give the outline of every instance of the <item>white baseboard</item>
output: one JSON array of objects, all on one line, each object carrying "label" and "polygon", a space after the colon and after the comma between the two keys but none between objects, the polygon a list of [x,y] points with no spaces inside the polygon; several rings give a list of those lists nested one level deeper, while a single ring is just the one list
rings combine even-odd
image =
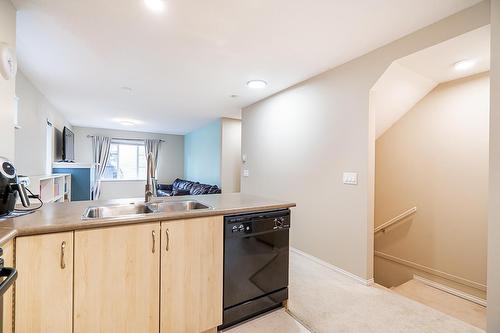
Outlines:
[{"label": "white baseboard", "polygon": [[486,307],[487,305],[487,301],[481,298],[477,297],[456,289],[447,286],[442,284],[422,277],[417,275],[413,275],[414,279],[426,285],[453,295],[464,299],[483,306]]},{"label": "white baseboard", "polygon": [[365,279],[347,271],[329,263],[311,255],[290,246],[290,251],[297,254],[302,256],[318,264],[350,278],[355,281],[364,285],[369,286],[374,284],[374,278],[369,279]]}]

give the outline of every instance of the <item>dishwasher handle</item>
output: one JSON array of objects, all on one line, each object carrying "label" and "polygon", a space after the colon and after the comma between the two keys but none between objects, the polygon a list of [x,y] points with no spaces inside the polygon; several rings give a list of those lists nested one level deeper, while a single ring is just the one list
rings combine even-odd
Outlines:
[{"label": "dishwasher handle", "polygon": [[0,271],[0,277],[5,277],[5,281],[4,279],[0,284],[0,296],[4,294],[11,286],[15,281],[17,279],[17,275],[18,275],[17,271],[15,268],[5,267]]}]

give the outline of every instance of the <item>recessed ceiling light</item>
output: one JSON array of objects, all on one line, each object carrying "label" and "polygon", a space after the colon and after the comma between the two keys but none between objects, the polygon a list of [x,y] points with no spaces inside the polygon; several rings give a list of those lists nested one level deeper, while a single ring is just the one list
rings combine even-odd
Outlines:
[{"label": "recessed ceiling light", "polygon": [[250,80],[252,81],[248,81],[247,84],[248,87],[254,89],[261,89],[266,87],[267,86],[267,82],[262,80]]},{"label": "recessed ceiling light", "polygon": [[166,6],[164,0],[144,0],[145,3],[147,7],[151,10],[155,12],[163,12]]},{"label": "recessed ceiling light", "polygon": [[131,88],[127,86],[124,86],[120,88],[122,89],[122,90],[128,93],[131,93],[132,92],[132,88]]},{"label": "recessed ceiling light", "polygon": [[457,62],[453,65],[454,69],[458,71],[464,71],[474,67],[475,63],[475,61],[471,60],[463,60]]}]

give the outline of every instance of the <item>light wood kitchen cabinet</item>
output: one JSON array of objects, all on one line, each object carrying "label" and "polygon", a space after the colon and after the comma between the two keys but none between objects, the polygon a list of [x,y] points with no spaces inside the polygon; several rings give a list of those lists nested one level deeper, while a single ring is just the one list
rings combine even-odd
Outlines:
[{"label": "light wood kitchen cabinet", "polygon": [[162,231],[161,246],[161,310],[160,333],[198,333],[210,330],[222,323],[223,253],[223,216],[217,216],[185,220],[163,222],[161,227]]},{"label": "light wood kitchen cabinet", "polygon": [[22,333],[65,333],[72,332],[73,302],[73,232],[59,233],[16,238],[16,267],[18,271],[18,277],[15,287],[15,333]]},{"label": "light wood kitchen cabinet", "polygon": [[75,231],[74,327],[74,333],[147,332],[158,332],[159,326],[159,316],[160,238],[160,222],[87,230]]},{"label": "light wood kitchen cabinet", "polygon": [[[14,286],[12,286],[4,293],[3,298],[3,333],[13,333],[13,292]],[[4,267],[14,267],[14,241],[12,240],[2,246],[3,251]]]},{"label": "light wood kitchen cabinet", "polygon": [[[16,238],[16,242],[4,245],[4,257],[9,266],[15,253],[15,263],[19,273],[15,289],[15,333],[90,333],[124,333],[128,332],[155,333],[213,333],[222,322],[223,274],[223,216],[218,216],[165,222],[142,223]],[[12,333],[12,309],[8,308],[11,293],[4,296],[4,331]]]}]

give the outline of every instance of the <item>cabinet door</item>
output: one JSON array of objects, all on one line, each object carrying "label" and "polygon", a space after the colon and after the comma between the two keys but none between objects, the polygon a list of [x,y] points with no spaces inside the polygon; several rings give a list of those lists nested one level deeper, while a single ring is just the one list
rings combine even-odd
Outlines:
[{"label": "cabinet door", "polygon": [[[12,333],[13,331],[12,327],[13,319],[13,292],[14,286],[12,286],[3,294],[3,321],[2,325],[3,329],[2,333]],[[13,240],[10,241],[2,246],[3,251],[4,267],[14,267],[14,249]]]},{"label": "cabinet door", "polygon": [[223,248],[223,217],[213,217],[167,222],[162,222],[161,291],[161,333],[201,333],[222,324]]},{"label": "cabinet door", "polygon": [[108,228],[87,230],[75,232],[75,266],[74,333],[94,333],[101,332],[106,333],[117,332],[121,333],[158,332],[159,328],[159,277],[160,223],[144,223],[140,224]]},{"label": "cabinet door", "polygon": [[67,333],[72,331],[73,291],[73,232],[41,235],[16,238],[16,267],[18,271],[18,277],[15,288],[15,333],[44,333]]}]

